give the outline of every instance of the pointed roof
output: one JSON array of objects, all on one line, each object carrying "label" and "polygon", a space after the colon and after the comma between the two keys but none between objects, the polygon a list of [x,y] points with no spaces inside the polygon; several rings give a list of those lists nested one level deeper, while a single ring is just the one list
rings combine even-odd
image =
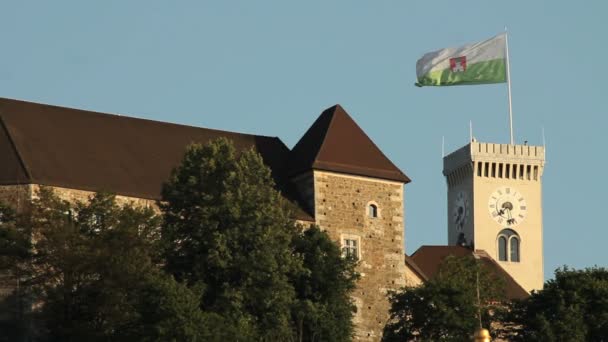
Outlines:
[{"label": "pointed roof", "polygon": [[382,152],[339,104],[325,110],[312,125],[291,151],[290,156],[289,175],[294,176],[313,169],[337,172],[409,183],[410,179],[385,156]]},{"label": "pointed roof", "polygon": [[523,299],[528,297],[529,293],[505,270],[484,250],[475,250],[460,246],[433,246],[423,245],[410,257],[415,263],[429,279],[433,279],[437,274],[444,259],[450,255],[458,257],[471,256],[479,258],[488,269],[496,275],[505,280],[505,289],[507,298],[512,299]]}]

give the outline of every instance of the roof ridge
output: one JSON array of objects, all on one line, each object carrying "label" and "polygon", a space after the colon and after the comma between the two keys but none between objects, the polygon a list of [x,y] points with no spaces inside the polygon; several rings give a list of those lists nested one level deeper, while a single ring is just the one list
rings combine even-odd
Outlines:
[{"label": "roof ridge", "polygon": [[0,116],[0,126],[3,128],[7,135],[8,140],[11,145],[11,147],[14,151],[24,172],[27,179],[24,181],[31,182],[32,180],[32,175],[24,159],[16,145],[12,136],[11,132],[7,127],[1,115]]},{"label": "roof ridge", "polygon": [[331,111],[331,118],[326,130],[325,131],[321,140],[320,147],[317,151],[313,160],[317,160],[318,157],[322,149],[323,151],[325,143],[324,145],[324,143],[328,133],[330,130],[335,118],[334,114],[338,108],[338,107],[342,107],[338,104],[336,104],[328,109],[328,110],[333,108],[333,111]]},{"label": "roof ridge", "polygon": [[131,114],[109,113],[96,110],[91,110],[66,106],[43,103],[25,100],[0,97],[0,101],[11,101],[60,109],[66,109],[87,114],[93,114],[118,119],[116,118],[124,119],[137,120],[161,124],[202,129],[223,133],[246,135],[254,137],[259,137],[277,139],[281,139],[277,136],[271,136],[239,132],[217,129],[192,125],[159,120],[133,116]]}]

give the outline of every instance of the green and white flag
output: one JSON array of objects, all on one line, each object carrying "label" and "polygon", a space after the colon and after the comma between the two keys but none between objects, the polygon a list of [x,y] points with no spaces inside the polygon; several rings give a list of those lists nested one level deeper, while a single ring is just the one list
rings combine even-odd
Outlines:
[{"label": "green and white flag", "polygon": [[503,33],[485,41],[459,47],[443,49],[425,54],[416,62],[417,86],[440,86],[500,83],[507,81],[506,68],[506,34]]}]

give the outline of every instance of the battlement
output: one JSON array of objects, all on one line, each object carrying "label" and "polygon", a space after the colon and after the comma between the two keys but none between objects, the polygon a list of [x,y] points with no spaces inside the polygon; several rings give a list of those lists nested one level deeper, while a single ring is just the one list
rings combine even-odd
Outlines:
[{"label": "battlement", "polygon": [[444,175],[448,175],[454,171],[468,165],[475,164],[476,162],[495,163],[501,163],[536,166],[538,168],[542,169],[545,161],[545,148],[541,146],[518,145],[487,143],[473,141],[468,144],[444,157],[444,166],[443,171]]}]

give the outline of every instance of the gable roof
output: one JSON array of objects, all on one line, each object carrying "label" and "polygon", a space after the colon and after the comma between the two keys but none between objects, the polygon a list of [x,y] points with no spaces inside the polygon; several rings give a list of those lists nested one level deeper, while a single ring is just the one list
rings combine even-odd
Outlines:
[{"label": "gable roof", "polygon": [[[29,183],[92,191],[106,190],[121,195],[150,199],[160,199],[162,183],[168,180],[171,170],[179,164],[188,145],[194,142],[203,143],[221,137],[230,138],[238,151],[253,148],[260,153],[266,165],[270,167],[278,189],[289,199],[297,198],[285,176],[289,150],[278,138],[207,129],[122,116],[0,98],[0,178],[0,185]],[[295,219],[315,222],[310,215],[298,208]]]},{"label": "gable roof", "polygon": [[486,252],[482,250],[474,250],[460,246],[422,246],[410,257],[429,279],[434,278],[437,274],[443,260],[450,255],[458,257],[471,256],[479,258],[493,273],[501,277],[505,282],[505,289],[507,298],[512,299],[523,299],[528,297],[529,293],[523,288]]},{"label": "gable roof", "polygon": [[290,155],[289,175],[296,175],[313,169],[337,172],[409,183],[410,179],[388,159],[339,104],[325,110],[318,118],[293,148]]},{"label": "gable roof", "polygon": [[428,281],[429,279],[427,275],[423,272],[413,260],[411,257],[404,254],[404,258],[406,266],[410,268],[410,270],[416,274],[422,281]]}]

